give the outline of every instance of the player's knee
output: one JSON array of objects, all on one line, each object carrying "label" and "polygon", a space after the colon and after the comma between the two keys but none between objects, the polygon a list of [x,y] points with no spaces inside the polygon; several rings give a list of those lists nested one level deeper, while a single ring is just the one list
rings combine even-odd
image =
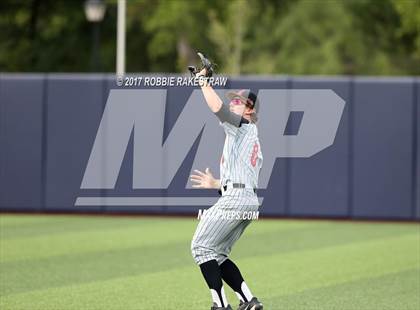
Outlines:
[{"label": "player's knee", "polygon": [[200,263],[200,258],[204,256],[206,251],[205,250],[203,247],[198,244],[193,240],[191,243],[191,252],[192,256],[196,263]]},{"label": "player's knee", "polygon": [[224,255],[218,255],[216,261],[217,259],[217,261],[219,265],[219,266],[228,259],[228,256]]},{"label": "player's knee", "polygon": [[213,249],[205,247],[197,243],[193,240],[191,244],[191,253],[194,260],[198,265],[210,260],[215,259],[217,260],[217,254]]}]

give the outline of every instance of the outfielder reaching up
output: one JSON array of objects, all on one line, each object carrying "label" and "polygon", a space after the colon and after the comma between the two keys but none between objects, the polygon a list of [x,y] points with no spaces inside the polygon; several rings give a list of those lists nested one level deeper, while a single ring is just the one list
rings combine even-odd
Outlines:
[{"label": "outfielder reaching up", "polygon": [[[203,172],[195,170],[196,174],[191,175],[191,181],[195,183],[192,187],[218,189],[222,195],[215,205],[208,209],[198,225],[191,244],[191,249],[194,259],[199,266],[211,293],[213,304],[210,310],[223,309],[232,309],[227,300],[225,294],[222,279],[233,289],[239,299],[239,305],[238,310],[261,310],[264,306],[252,294],[244,280],[238,268],[228,257],[232,247],[251,221],[240,216],[243,212],[258,211],[259,205],[256,193],[259,173],[263,160],[256,126],[257,116],[257,98],[255,94],[244,90],[227,94],[230,101],[229,105],[225,105],[211,86],[204,81],[211,68],[205,65],[208,60],[200,54],[205,68],[197,73],[190,69],[202,81],[201,88],[205,99],[211,111],[218,117],[226,135],[220,166],[220,179],[215,179],[208,168]],[[238,217],[230,218],[220,217],[221,212],[237,212]]]}]

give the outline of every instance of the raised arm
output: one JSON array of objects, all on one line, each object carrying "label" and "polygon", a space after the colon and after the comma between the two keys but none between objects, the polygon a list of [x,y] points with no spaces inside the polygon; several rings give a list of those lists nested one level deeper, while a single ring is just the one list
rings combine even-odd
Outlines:
[{"label": "raised arm", "polygon": [[[223,102],[211,86],[203,80],[200,84],[201,86],[202,91],[206,101],[210,109],[213,113],[219,112],[223,104]],[[206,70],[204,67],[197,75],[197,77],[203,76],[203,78],[206,74]]]},{"label": "raised arm", "polygon": [[[200,83],[201,88],[206,101],[210,109],[219,119],[222,123],[227,122],[237,127],[240,127],[242,123],[249,123],[249,121],[245,119],[240,115],[233,113],[229,110],[228,106],[223,104],[223,102],[213,88],[203,79]],[[204,77],[206,74],[206,70],[204,67],[197,75],[197,77]]]}]

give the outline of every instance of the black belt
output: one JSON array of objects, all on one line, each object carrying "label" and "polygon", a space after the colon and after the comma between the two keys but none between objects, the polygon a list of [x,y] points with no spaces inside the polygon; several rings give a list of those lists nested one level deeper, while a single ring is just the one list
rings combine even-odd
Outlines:
[{"label": "black belt", "polygon": [[[244,188],[246,187],[245,184],[241,183],[232,183],[232,187],[235,188]],[[225,192],[227,189],[227,185],[224,185],[223,188]],[[254,193],[257,193],[257,188],[253,188]]]}]

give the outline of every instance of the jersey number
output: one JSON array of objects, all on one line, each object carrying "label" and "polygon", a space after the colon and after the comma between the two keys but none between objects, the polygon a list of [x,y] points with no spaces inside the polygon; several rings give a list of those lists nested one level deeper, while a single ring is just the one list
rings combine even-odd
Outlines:
[{"label": "jersey number", "polygon": [[257,158],[258,154],[259,146],[255,141],[255,144],[254,144],[252,153],[250,161],[251,161],[251,164],[254,168],[256,165]]}]

